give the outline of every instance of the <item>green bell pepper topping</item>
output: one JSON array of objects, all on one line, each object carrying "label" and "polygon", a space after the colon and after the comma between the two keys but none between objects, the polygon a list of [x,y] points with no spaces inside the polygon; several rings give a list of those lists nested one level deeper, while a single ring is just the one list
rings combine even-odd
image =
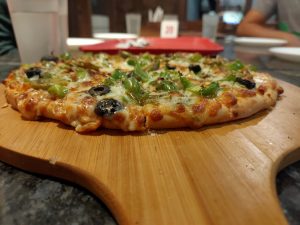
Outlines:
[{"label": "green bell pepper topping", "polygon": [[111,86],[115,84],[117,82],[115,81],[122,80],[126,77],[126,73],[123,72],[117,69],[117,70],[114,71],[111,77],[107,77],[109,78],[105,79],[104,84],[108,86]]},{"label": "green bell pepper topping", "polygon": [[113,80],[120,80],[124,77],[125,77],[126,74],[123,72],[117,69],[117,70],[114,71],[111,77]]},{"label": "green bell pepper topping", "polygon": [[83,79],[88,76],[88,71],[82,68],[77,68],[76,73],[78,79]]},{"label": "green bell pepper topping", "polygon": [[165,72],[161,72],[157,75],[161,78],[168,79],[171,79],[171,76],[169,72],[171,71],[163,71]]},{"label": "green bell pepper topping", "polygon": [[202,55],[198,53],[193,53],[195,54],[192,54],[189,58],[190,61],[194,63],[199,62],[202,57]]},{"label": "green bell pepper topping", "polygon": [[227,76],[221,81],[230,81],[235,82],[237,77],[234,75],[232,74]]},{"label": "green bell pepper topping", "polygon": [[184,77],[180,77],[180,80],[184,90],[188,88],[192,85],[190,81],[186,78]]},{"label": "green bell pepper topping", "polygon": [[187,88],[187,90],[195,94],[199,94],[200,93],[201,87],[199,86],[191,86]]},{"label": "green bell pepper topping", "polygon": [[127,60],[127,64],[133,66],[135,66],[137,63],[137,61],[132,58],[131,58]]},{"label": "green bell pepper topping", "polygon": [[237,71],[238,71],[244,68],[244,64],[243,64],[238,60],[236,60],[236,61],[230,64],[229,65],[230,70]]},{"label": "green bell pepper topping", "polygon": [[208,87],[202,88],[199,92],[200,95],[207,97],[214,97],[216,96],[218,91],[220,88],[219,84],[216,82],[212,82]]},{"label": "green bell pepper topping", "polygon": [[108,86],[111,86],[115,84],[115,80],[110,77],[104,80],[104,84]]},{"label": "green bell pepper topping", "polygon": [[63,60],[68,60],[72,58],[71,54],[68,52],[66,52],[62,54],[61,53],[60,58]]},{"label": "green bell pepper topping", "polygon": [[55,84],[53,85],[48,88],[48,92],[53,95],[57,97],[62,98],[68,93],[68,89],[65,87],[58,84]]}]

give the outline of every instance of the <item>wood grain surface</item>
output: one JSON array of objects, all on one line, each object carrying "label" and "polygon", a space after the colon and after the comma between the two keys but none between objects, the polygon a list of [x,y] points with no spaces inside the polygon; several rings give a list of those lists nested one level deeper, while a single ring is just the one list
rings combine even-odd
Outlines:
[{"label": "wood grain surface", "polygon": [[0,85],[0,160],[29,171],[63,178],[81,185],[89,189],[105,202],[121,225],[180,225],[241,224],[245,225],[262,224],[287,224],[278,201],[275,188],[275,175],[281,167],[300,159],[300,88],[280,81],[285,91],[277,104],[273,109],[261,112],[249,118],[233,122],[205,127],[198,130],[175,130],[153,131],[141,133],[126,133],[118,131],[102,130],[84,135],[76,133],[73,129],[55,121],[45,120],[40,122],[23,120],[18,112],[6,105],[3,93],[4,86]]}]

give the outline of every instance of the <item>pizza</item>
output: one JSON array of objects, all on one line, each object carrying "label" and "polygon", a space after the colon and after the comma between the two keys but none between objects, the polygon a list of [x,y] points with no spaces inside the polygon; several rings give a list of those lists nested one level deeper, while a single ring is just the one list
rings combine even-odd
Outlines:
[{"label": "pizza", "polygon": [[31,120],[37,120],[45,118],[53,119],[74,127],[77,132],[88,132],[103,128],[118,129],[125,131],[142,131],[150,129],[181,128],[185,127],[195,129],[199,128],[204,125],[221,123],[251,116],[257,112],[274,106],[279,96],[284,91],[269,74],[259,72],[252,66],[237,60],[231,61],[219,56],[214,57],[204,56],[198,53],[179,53],[155,55],[148,53],[134,55],[125,51],[114,55],[109,55],[104,53],[92,54],[87,53],[74,57],[67,53],[57,57],[52,55],[44,57],[40,61],[33,64],[25,64],[10,73],[4,81],[6,101],[15,109],[19,111],[24,119]]}]

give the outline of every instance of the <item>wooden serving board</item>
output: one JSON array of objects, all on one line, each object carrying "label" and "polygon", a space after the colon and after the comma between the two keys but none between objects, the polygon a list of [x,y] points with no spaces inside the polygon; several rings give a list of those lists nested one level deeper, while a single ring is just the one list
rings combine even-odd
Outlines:
[{"label": "wooden serving board", "polygon": [[[275,188],[275,176],[279,169],[288,164],[300,159],[300,88],[281,81],[285,91],[274,109],[261,112],[247,119],[213,126],[208,126],[198,130],[173,130],[139,133],[125,133],[117,131],[102,130],[86,135],[77,134],[73,129],[56,122],[46,120],[41,122],[22,120],[19,113],[5,106],[5,100],[2,93],[0,99],[0,160],[26,170],[63,178],[81,185],[89,189],[105,202],[121,225],[230,225],[287,224],[279,204]],[[1,85],[0,94],[5,88]]]}]

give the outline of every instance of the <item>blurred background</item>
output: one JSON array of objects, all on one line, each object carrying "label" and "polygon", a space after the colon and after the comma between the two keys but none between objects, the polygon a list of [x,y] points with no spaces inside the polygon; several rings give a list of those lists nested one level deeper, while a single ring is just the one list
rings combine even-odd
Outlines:
[{"label": "blurred background", "polygon": [[172,15],[178,18],[180,22],[180,31],[191,30],[200,31],[201,27],[201,19],[203,14],[214,10],[220,17],[220,24],[219,28],[221,32],[230,33],[234,33],[236,26],[241,20],[245,14],[251,7],[253,0],[125,0],[112,0],[108,1],[104,0],[93,0],[89,1],[81,0],[73,0],[69,2],[69,31],[71,37],[89,37],[93,36],[93,33],[112,32],[126,32],[125,15],[127,13],[140,13],[142,16],[142,26],[147,29],[159,27],[152,24],[153,22],[149,20],[149,10],[155,11],[159,6],[163,11],[164,15]]}]

